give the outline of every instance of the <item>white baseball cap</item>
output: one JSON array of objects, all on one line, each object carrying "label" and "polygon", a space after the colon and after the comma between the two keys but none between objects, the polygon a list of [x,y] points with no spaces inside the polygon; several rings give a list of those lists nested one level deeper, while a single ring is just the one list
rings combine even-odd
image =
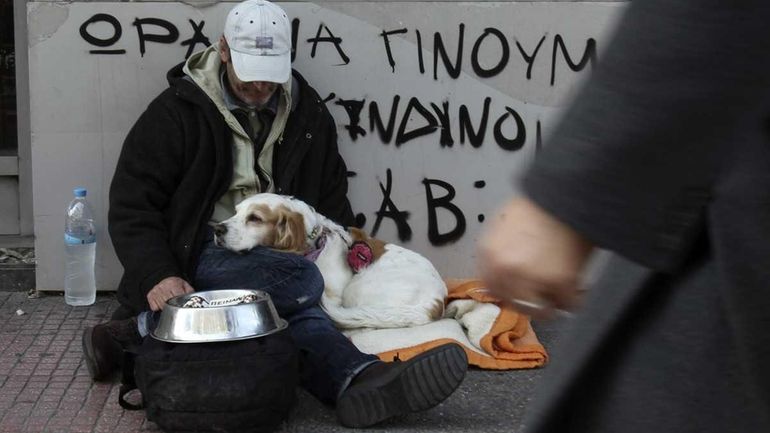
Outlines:
[{"label": "white baseball cap", "polygon": [[233,7],[226,19],[224,35],[230,49],[230,53],[234,69],[238,78],[243,81],[263,81],[279,83],[288,82],[291,74],[291,26],[287,15],[283,9],[273,3],[262,0],[246,0]]}]

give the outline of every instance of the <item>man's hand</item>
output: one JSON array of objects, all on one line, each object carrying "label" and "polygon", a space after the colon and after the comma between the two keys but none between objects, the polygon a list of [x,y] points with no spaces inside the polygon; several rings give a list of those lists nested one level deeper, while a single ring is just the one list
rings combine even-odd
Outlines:
[{"label": "man's hand", "polygon": [[568,226],[555,219],[528,199],[514,199],[503,207],[491,221],[491,225],[483,234],[479,241],[479,268],[481,276],[492,293],[522,312],[537,318],[549,318],[557,308],[567,310],[575,307],[579,300],[579,276],[593,248],[592,244]]},{"label": "man's hand", "polygon": [[193,287],[188,284],[184,279],[177,277],[167,277],[154,286],[147,294],[147,300],[152,311],[157,311],[162,310],[167,300],[173,297],[184,294],[194,292]]}]

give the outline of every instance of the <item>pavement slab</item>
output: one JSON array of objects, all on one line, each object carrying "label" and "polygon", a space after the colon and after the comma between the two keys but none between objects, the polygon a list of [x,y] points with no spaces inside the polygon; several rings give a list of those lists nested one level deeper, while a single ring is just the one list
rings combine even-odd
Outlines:
[{"label": "pavement slab", "polygon": [[[82,358],[80,337],[84,328],[107,320],[118,305],[113,294],[100,294],[93,306],[73,307],[66,305],[61,294],[43,294],[37,298],[29,298],[25,292],[0,292],[0,433],[52,433],[81,432],[108,433],[161,432],[156,425],[146,420],[142,411],[135,412],[123,410],[117,403],[119,383],[93,383]],[[519,431],[522,418],[546,366],[541,369],[506,371],[501,372],[471,369],[459,389],[448,399],[431,410],[396,418],[366,430],[370,432],[508,432]],[[325,433],[356,431],[337,424],[333,409],[320,403],[301,389],[298,404],[280,432]],[[550,350],[569,322],[563,319],[555,322],[532,323],[542,343]]]}]

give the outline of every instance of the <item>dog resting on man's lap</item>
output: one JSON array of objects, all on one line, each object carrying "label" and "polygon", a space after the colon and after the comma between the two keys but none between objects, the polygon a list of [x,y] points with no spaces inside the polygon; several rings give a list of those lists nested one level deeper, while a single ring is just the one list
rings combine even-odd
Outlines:
[{"label": "dog resting on man's lap", "polygon": [[236,214],[215,227],[215,238],[218,245],[236,251],[246,251],[258,246],[263,246],[313,257],[324,279],[325,287],[321,305],[338,327],[347,329],[366,328],[396,328],[422,325],[441,318],[447,291],[445,283],[429,260],[412,250],[371,238],[363,230],[351,228],[350,232],[314,210],[311,206],[296,198],[269,193],[261,193],[248,198],[236,206]]}]

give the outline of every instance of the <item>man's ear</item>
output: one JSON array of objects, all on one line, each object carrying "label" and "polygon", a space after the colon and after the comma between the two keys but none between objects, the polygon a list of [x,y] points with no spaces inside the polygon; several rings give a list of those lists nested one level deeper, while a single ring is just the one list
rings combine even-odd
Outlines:
[{"label": "man's ear", "polygon": [[223,34],[219,41],[219,52],[220,58],[223,63],[228,63],[230,60],[230,53],[229,46]]}]

